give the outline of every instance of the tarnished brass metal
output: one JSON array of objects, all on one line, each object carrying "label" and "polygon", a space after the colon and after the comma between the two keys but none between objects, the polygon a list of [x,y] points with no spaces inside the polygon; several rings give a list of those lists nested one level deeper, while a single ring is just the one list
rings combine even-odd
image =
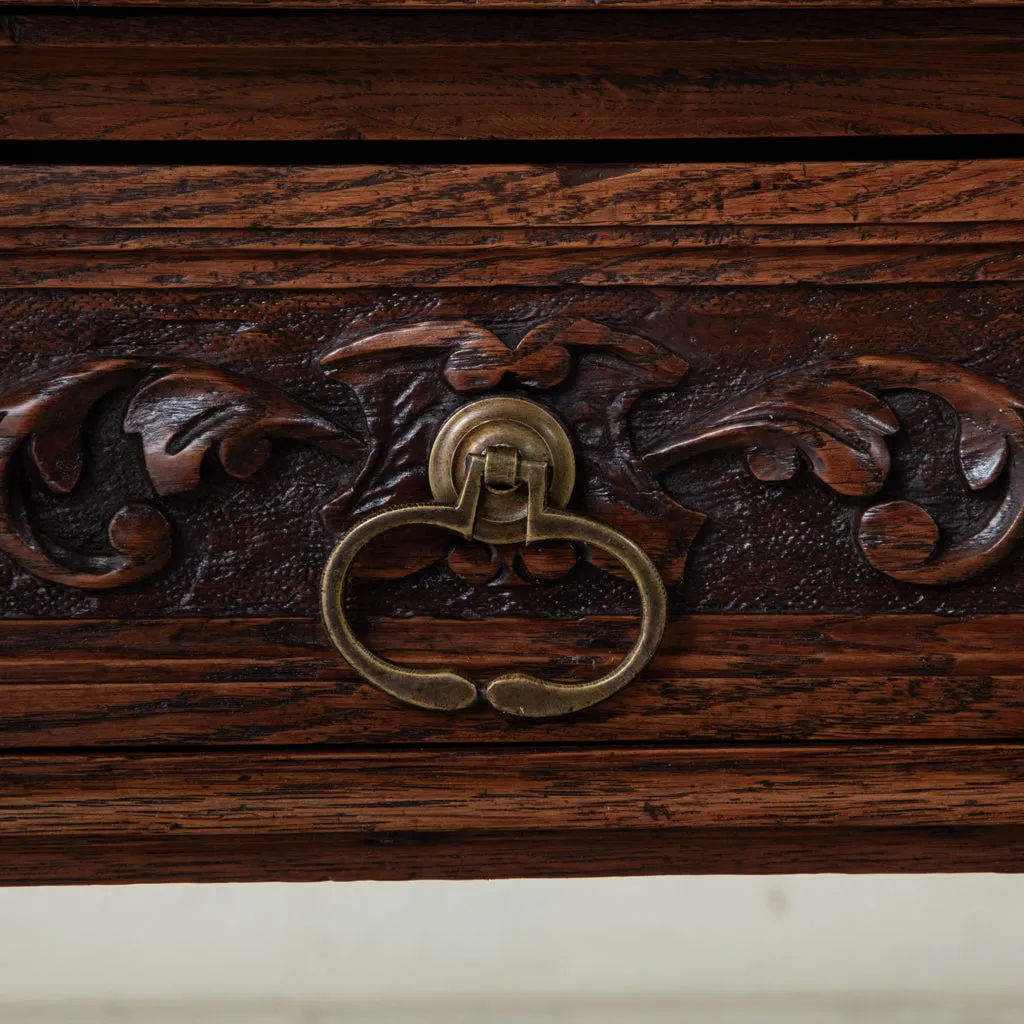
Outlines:
[{"label": "tarnished brass metal", "polygon": [[[503,396],[478,400],[455,413],[441,428],[432,448],[429,468],[431,488],[437,503],[405,506],[374,513],[352,526],[332,553],[325,568],[321,589],[323,619],[334,645],[365,679],[397,698],[425,709],[450,710],[465,708],[482,699],[504,713],[526,717],[550,717],[577,711],[603,700],[626,685],[647,665],[660,643],[665,626],[667,603],[665,588],[651,560],[635,542],[603,523],[564,510],[573,489],[576,464],[570,440],[558,420],[543,407],[527,400]],[[633,647],[613,671],[589,683],[558,683],[513,670],[479,686],[454,671],[402,668],[378,656],[359,641],[345,615],[345,588],[349,572],[358,552],[375,538],[395,528],[411,525],[437,526],[465,538],[500,543],[571,540],[601,547],[622,562],[633,575],[641,597],[641,625]]]},{"label": "tarnished brass metal", "polygon": [[[548,465],[547,506],[564,509],[575,485],[575,458],[570,440],[563,426],[553,414],[537,403],[511,396],[497,396],[479,400],[460,408],[441,426],[432,448],[429,461],[429,480],[434,499],[439,503],[454,504],[465,484],[471,453],[486,457],[494,474],[498,452],[513,451],[520,461],[533,461]],[[476,515],[473,537],[484,542],[502,544],[523,542],[526,536],[527,505],[524,492],[513,488],[506,469],[505,476],[486,479]]]}]

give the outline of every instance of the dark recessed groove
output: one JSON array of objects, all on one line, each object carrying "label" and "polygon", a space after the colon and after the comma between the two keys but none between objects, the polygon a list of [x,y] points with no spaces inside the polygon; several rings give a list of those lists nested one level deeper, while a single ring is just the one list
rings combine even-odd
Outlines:
[{"label": "dark recessed groove", "polygon": [[565,141],[473,141],[417,142],[301,141],[287,143],[251,141],[207,142],[200,141],[124,142],[69,141],[53,142],[9,141],[0,144],[0,164],[80,164],[115,165],[134,164],[223,165],[466,164],[617,164],[668,163],[1003,159],[1024,159],[1024,134],[980,136],[895,136],[889,137],[621,140]]}]

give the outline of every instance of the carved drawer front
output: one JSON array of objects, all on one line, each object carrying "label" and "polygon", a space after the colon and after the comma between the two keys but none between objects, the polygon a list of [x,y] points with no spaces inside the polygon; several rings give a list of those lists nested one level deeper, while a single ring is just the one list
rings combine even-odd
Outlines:
[{"label": "carved drawer front", "polygon": [[[4,753],[0,827],[16,845],[78,831],[125,864],[170,857],[158,838],[180,829],[196,843],[263,841],[301,862],[305,832],[355,845],[348,873],[409,875],[423,862],[364,850],[365,836],[462,835],[497,849],[512,832],[545,850],[554,829],[602,838],[609,869],[623,870],[635,831],[648,837],[646,870],[715,867],[751,828],[802,851],[803,866],[841,865],[848,846],[863,866],[952,864],[940,829],[963,828],[962,866],[1016,864],[1021,846],[1024,577],[1024,163],[971,161],[595,166],[14,167],[0,185],[0,740]],[[498,397],[529,421],[475,449],[461,439],[492,424],[480,401]],[[348,541],[352,568],[331,576],[347,537],[398,508],[375,541]],[[509,493],[523,499],[513,530],[485,526]],[[467,495],[474,464],[479,472],[468,518],[439,530]],[[813,860],[820,841],[791,838],[811,826],[833,846],[831,860]],[[574,475],[544,461],[561,443]],[[636,642],[638,673],[615,675]],[[679,829],[703,839],[681,854]],[[562,871],[577,855],[561,843]]]}]

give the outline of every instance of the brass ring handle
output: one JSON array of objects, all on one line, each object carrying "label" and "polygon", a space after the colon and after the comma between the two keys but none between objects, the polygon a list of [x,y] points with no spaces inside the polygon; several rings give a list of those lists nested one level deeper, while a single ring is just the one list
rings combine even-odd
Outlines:
[{"label": "brass ring handle", "polygon": [[[455,710],[471,706],[480,696],[498,710],[514,715],[537,718],[566,714],[591,706],[623,688],[647,665],[661,642],[668,608],[665,588],[653,563],[639,545],[606,524],[550,506],[553,481],[568,500],[563,478],[573,470],[561,461],[572,448],[553,432],[554,418],[539,406],[525,400],[500,398],[480,400],[447,421],[433,447],[448,445],[453,453],[443,467],[455,478],[463,477],[455,504],[429,503],[398,507],[369,515],[350,529],[333,551],[324,570],[321,592],[323,617],[330,639],[349,663],[367,680],[400,700],[427,709]],[[350,569],[358,553],[374,539],[391,530],[408,525],[434,526],[457,534],[465,539],[522,538],[527,544],[558,539],[582,542],[603,548],[625,565],[634,577],[641,597],[641,624],[634,646],[612,671],[589,683],[559,683],[516,671],[503,674],[481,687],[454,671],[403,668],[380,657],[358,640],[345,614],[345,591]],[[551,458],[540,461],[520,456],[535,453],[531,436],[509,431],[519,444],[514,448],[500,444],[502,417],[511,414],[522,429],[524,418],[537,433]],[[432,472],[433,491],[445,493],[452,481],[439,482]],[[484,451],[465,450],[467,436],[471,450],[474,438],[484,446]],[[432,453],[432,470],[441,464]]]}]

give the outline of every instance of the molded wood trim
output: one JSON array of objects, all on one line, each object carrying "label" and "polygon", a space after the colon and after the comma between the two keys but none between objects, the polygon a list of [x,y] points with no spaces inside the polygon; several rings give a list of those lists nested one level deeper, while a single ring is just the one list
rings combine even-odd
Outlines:
[{"label": "molded wood trim", "polygon": [[0,183],[0,287],[345,289],[371,287],[565,286],[755,285],[1013,281],[1024,279],[1024,162],[1011,160],[667,165],[554,167],[493,165],[286,167],[15,166]]},{"label": "molded wood trim", "polygon": [[147,882],[217,882],[444,879],[524,877],[585,877],[612,875],[792,873],[821,871],[850,873],[998,871],[1013,872],[1024,869],[1024,827],[880,828],[805,827],[761,829],[756,832],[728,829],[589,830],[585,832],[414,833],[379,832],[214,837],[176,832],[155,838],[126,836],[0,838],[0,860],[5,885],[101,884]]},{"label": "molded wood trim", "polygon": [[[933,615],[706,615],[670,619],[661,649],[648,671],[619,695],[564,722],[523,721],[496,714],[486,707],[447,716],[405,707],[360,680],[330,646],[317,619],[7,620],[0,623],[0,748],[40,748],[243,744],[259,747],[287,744],[387,744],[670,742],[804,742],[842,740],[1018,740],[1024,738],[1024,688],[1019,645],[1024,615],[988,615],[965,620]],[[385,657],[426,667],[455,665],[483,679],[508,669],[509,664],[570,680],[594,677],[613,665],[634,636],[635,619],[593,617],[561,623],[506,618],[501,629],[481,630],[476,622],[417,618],[375,620],[363,634]]]},{"label": "molded wood trim", "polygon": [[87,17],[41,12],[9,17],[0,94],[0,138],[28,140],[332,140],[347,151],[362,140],[579,139],[635,139],[982,134],[1020,134],[1024,129],[1024,88],[1019,75],[1022,24],[1017,9],[910,12],[901,23],[898,12],[817,12],[796,8],[789,12],[732,12],[732,20],[711,15],[618,13],[585,16],[554,13],[542,20],[494,13],[498,21],[478,15],[330,14],[243,18],[205,14],[164,18],[148,12],[94,12]]},{"label": "molded wood trim", "polygon": [[358,835],[370,832],[432,833],[560,830],[567,834],[593,831],[668,828],[768,830],[778,828],[1018,827],[1024,825],[1024,747],[1017,745],[937,745],[696,748],[691,747],[508,749],[499,757],[479,747],[433,751],[396,747],[384,751],[346,752],[304,750],[97,754],[11,754],[0,757],[0,835],[12,838],[59,836],[159,837],[173,834],[215,836],[323,834]]},{"label": "molded wood trim", "polygon": [[[195,235],[167,234],[195,229],[260,229],[250,241],[315,242],[317,236],[297,235],[296,229],[370,229],[389,247],[395,244],[394,228],[418,231],[400,238],[430,242],[438,229],[467,228],[655,228],[697,225],[731,228],[722,235],[724,245],[771,239],[766,224],[786,234],[806,225],[868,229],[874,226],[920,225],[935,233],[943,225],[971,224],[972,230],[1001,231],[996,225],[1024,221],[1024,161],[1008,159],[910,161],[564,165],[489,165],[191,166],[15,165],[5,168],[0,187],[0,229],[28,229],[25,246],[42,237],[63,239],[62,247],[103,242],[85,229],[152,229],[163,244],[195,243]],[[942,240],[941,235],[916,235],[916,244]],[[365,243],[365,236],[341,234],[332,237]],[[40,236],[43,229],[62,228],[59,236]],[[16,236],[5,230],[4,244],[18,244]],[[737,226],[748,228],[753,234],[734,233]],[[991,240],[1016,241],[998,234]]]}]

